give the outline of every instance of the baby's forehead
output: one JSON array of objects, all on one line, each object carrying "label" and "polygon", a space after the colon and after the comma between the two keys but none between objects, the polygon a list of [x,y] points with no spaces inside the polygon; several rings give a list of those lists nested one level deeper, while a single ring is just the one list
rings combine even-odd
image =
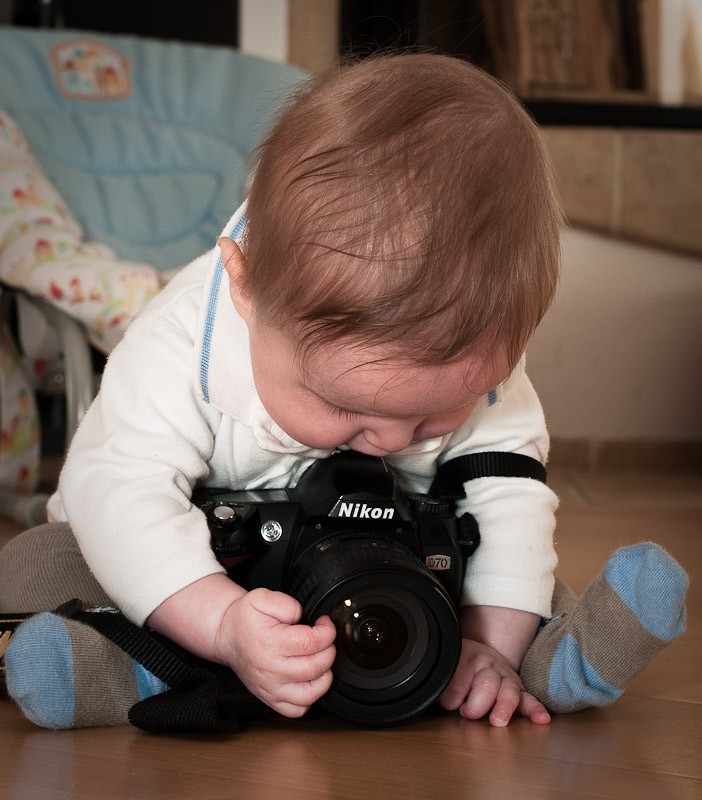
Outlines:
[{"label": "baby's forehead", "polygon": [[486,357],[477,352],[446,363],[430,364],[419,363],[405,356],[383,353],[387,348],[344,347],[342,342],[312,352],[307,360],[302,380],[308,389],[328,402],[352,410],[378,410],[398,416],[411,415],[419,400],[430,408],[434,397],[444,411],[457,409],[485,394],[506,380],[510,371],[506,358],[501,355]]}]

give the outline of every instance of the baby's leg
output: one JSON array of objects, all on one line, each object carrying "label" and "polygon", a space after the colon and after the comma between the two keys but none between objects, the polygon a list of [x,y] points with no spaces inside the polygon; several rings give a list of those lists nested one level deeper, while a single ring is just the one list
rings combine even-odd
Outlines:
[{"label": "baby's leg", "polygon": [[[4,655],[4,669],[8,693],[17,703],[30,720],[44,727],[61,728],[127,723],[127,711],[139,700],[165,690],[166,686],[114,644],[87,625],[50,613],[39,613],[21,624],[11,638]],[[30,530],[13,539],[0,553],[0,612],[48,612],[76,597],[89,606],[112,606],[111,600],[97,582],[83,559],[74,536],[66,524],[48,524]]]},{"label": "baby's leg", "polygon": [[82,556],[76,540],[69,526],[62,523],[49,523],[29,530],[12,539],[0,552],[0,612],[27,612],[52,611],[69,600],[78,598],[88,605],[114,605],[95,579]]},{"label": "baby's leg", "polygon": [[520,674],[528,691],[544,703],[549,710],[558,713],[570,712],[593,706],[608,705],[620,697],[629,681],[645,668],[656,653],[680,635],[685,627],[684,598],[688,583],[687,576],[678,563],[663,549],[650,542],[616,550],[602,571],[578,600],[561,583],[557,583],[554,599],[553,617],[543,626],[523,659]]}]

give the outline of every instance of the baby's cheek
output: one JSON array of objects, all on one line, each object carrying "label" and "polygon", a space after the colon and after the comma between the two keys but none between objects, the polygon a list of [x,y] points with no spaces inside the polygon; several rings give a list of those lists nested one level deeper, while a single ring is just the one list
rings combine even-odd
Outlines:
[{"label": "baby's cheek", "polygon": [[356,434],[356,429],[343,425],[337,419],[329,420],[322,414],[309,413],[304,415],[289,418],[290,430],[287,431],[294,439],[310,447],[318,449],[330,449],[349,442]]},{"label": "baby's cheek", "polygon": [[461,409],[460,413],[456,413],[437,418],[429,419],[420,424],[415,432],[415,441],[423,441],[428,439],[437,438],[453,433],[465,422],[474,410],[475,404],[468,408]]}]

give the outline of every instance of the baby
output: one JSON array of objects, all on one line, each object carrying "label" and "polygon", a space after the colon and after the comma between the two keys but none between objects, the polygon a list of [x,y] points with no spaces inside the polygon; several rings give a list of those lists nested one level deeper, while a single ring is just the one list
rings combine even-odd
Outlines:
[{"label": "baby", "polygon": [[[524,349],[553,297],[557,280],[561,215],[547,156],[537,127],[503,86],[464,61],[436,55],[396,55],[370,59],[316,81],[293,98],[260,148],[250,196],[226,227],[216,249],[185,268],[134,323],[109,359],[97,397],[75,436],[49,509],[51,523],[17,537],[0,555],[0,610],[47,611],[75,596],[90,604],[117,606],[129,619],[165,635],[195,655],[231,667],[253,694],[283,716],[300,717],[332,684],[335,628],[328,616],[303,626],[299,602],[282,592],[246,590],[230,579],[212,553],[205,516],[190,502],[196,484],[252,489],[291,487],[311,463],[343,447],[386,459],[407,491],[427,491],[439,465],[458,456],[498,450],[545,462],[549,444],[540,404],[524,370]],[[559,589],[554,599],[556,497],[544,483],[530,478],[487,476],[470,482],[456,512],[475,515],[482,542],[468,562],[461,601],[462,653],[457,672],[439,700],[445,708],[504,727],[516,712],[541,725],[556,711],[610,702],[656,651],[682,631],[685,576],[672,558],[652,544],[617,553],[579,605]],[[123,722],[134,701],[167,688],[89,627],[42,613],[20,626],[6,653],[8,691],[37,724],[59,727]],[[660,574],[669,600],[644,609],[634,590],[643,574],[650,592]],[[71,653],[65,681],[47,678],[48,653],[63,650]],[[613,672],[605,665],[613,642],[629,642],[639,657],[626,651]],[[600,603],[610,616],[617,636],[602,624]]]}]

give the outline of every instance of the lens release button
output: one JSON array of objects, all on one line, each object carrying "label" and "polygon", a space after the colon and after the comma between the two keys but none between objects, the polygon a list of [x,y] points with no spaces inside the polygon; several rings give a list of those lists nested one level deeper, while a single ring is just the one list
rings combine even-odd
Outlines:
[{"label": "lens release button", "polygon": [[283,529],[280,523],[274,520],[271,520],[263,523],[260,529],[260,533],[263,539],[268,542],[273,542],[277,541],[282,537]]}]

